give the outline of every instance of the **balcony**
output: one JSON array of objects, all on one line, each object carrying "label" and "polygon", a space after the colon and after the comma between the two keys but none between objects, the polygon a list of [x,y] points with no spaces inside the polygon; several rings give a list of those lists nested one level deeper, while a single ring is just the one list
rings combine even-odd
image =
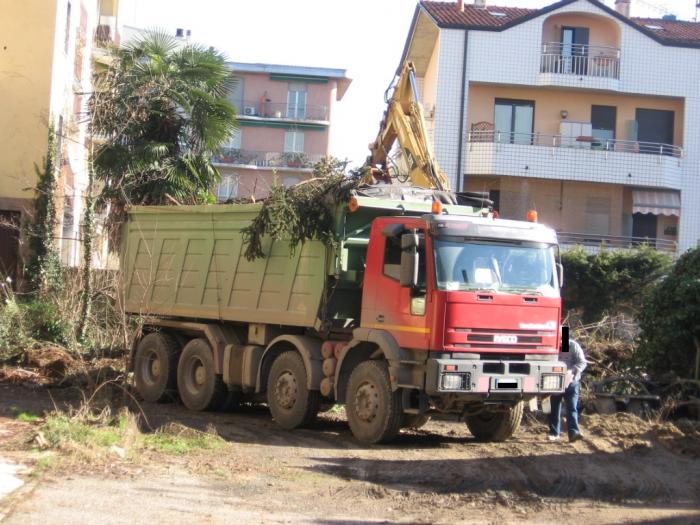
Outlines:
[{"label": "balcony", "polygon": [[674,241],[663,239],[617,236],[567,232],[558,232],[557,235],[560,244],[564,250],[579,246],[583,247],[587,253],[597,253],[602,250],[607,249],[630,249],[646,245],[655,248],[656,250],[665,252],[676,255],[677,251],[677,243]]},{"label": "balcony", "polygon": [[293,153],[289,152],[287,153],[245,150],[233,148],[222,148],[220,154],[212,158],[212,162],[217,165],[234,166],[258,169],[286,169],[311,171],[315,163],[322,159],[323,155],[311,155],[303,152]]},{"label": "balcony", "polygon": [[547,42],[542,47],[539,85],[555,85],[585,87],[601,89],[618,89],[620,74],[620,49],[614,47],[576,44],[566,44],[559,42]]},{"label": "balcony", "polygon": [[657,188],[680,189],[683,157],[683,148],[674,145],[618,140],[601,140],[588,136],[571,137],[536,133],[506,133],[494,131],[470,131],[467,140],[467,173],[474,175],[489,175],[514,176],[585,182],[595,182]]},{"label": "balcony", "polygon": [[327,122],[329,118],[329,109],[327,106],[309,105],[299,105],[289,104],[285,102],[271,102],[256,100],[258,101],[251,101],[235,102],[238,112],[239,119],[266,119],[288,121],[304,121]]}]

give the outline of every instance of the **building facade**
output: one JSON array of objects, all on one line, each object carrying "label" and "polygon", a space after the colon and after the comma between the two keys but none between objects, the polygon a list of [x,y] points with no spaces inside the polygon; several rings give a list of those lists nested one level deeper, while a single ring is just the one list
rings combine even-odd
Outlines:
[{"label": "building facade", "polygon": [[419,2],[401,59],[415,62],[436,158],[457,190],[489,191],[502,217],[522,219],[528,209],[537,209],[541,221],[557,229],[563,244],[625,246],[647,242],[661,249],[680,251],[697,246],[700,235],[700,24],[672,19],[629,18],[630,0],[617,0],[615,10],[596,0],[564,0],[540,9],[502,8],[478,0],[473,4],[458,2]]},{"label": "building facade", "polygon": [[21,234],[23,225],[31,220],[32,204],[38,179],[37,168],[41,169],[47,156],[49,125],[54,125],[57,145],[57,181],[56,196],[57,217],[56,240],[64,264],[77,265],[80,259],[80,221],[83,210],[82,202],[87,181],[87,131],[86,104],[90,93],[93,58],[99,58],[101,48],[109,43],[118,41],[118,0],[26,0],[5,3],[0,21],[0,95],[3,101],[0,110],[0,274],[17,277],[21,260],[26,254],[26,238]]},{"label": "building facade", "polygon": [[274,182],[288,186],[310,177],[315,162],[328,155],[334,104],[342,99],[351,81],[347,78],[345,70],[294,66],[238,63],[233,62],[229,64],[237,79],[236,87],[230,98],[238,112],[239,129],[213,161],[222,174],[222,181],[217,190],[217,199],[222,202],[238,198],[265,197]]}]

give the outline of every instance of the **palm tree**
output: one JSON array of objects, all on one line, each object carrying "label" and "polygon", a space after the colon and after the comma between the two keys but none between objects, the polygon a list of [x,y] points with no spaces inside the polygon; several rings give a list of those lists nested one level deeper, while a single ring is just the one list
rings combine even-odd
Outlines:
[{"label": "palm tree", "polygon": [[111,205],[111,217],[120,217],[127,204],[164,204],[172,197],[183,204],[210,201],[210,191],[221,177],[211,162],[211,158],[237,127],[236,111],[226,97],[235,85],[233,73],[226,65],[224,56],[220,52],[194,44],[181,45],[174,37],[158,31],[148,31],[142,37],[110,51],[106,66],[95,73],[95,91],[91,98],[91,132],[96,141],[93,158],[96,178],[103,183],[100,202]]}]

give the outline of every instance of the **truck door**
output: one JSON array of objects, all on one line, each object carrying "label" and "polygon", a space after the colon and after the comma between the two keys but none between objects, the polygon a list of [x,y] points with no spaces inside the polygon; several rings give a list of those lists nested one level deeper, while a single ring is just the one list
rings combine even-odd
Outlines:
[{"label": "truck door", "polygon": [[368,262],[368,272],[372,274],[369,280],[366,274],[364,295],[373,294],[372,300],[363,303],[362,323],[362,327],[386,330],[392,334],[400,346],[404,348],[429,349],[430,328],[427,304],[426,261],[425,235],[421,234],[423,240],[419,249],[420,266],[419,271],[419,286],[417,290],[400,286],[401,236],[385,237],[377,234],[372,241],[378,241],[373,259]]}]

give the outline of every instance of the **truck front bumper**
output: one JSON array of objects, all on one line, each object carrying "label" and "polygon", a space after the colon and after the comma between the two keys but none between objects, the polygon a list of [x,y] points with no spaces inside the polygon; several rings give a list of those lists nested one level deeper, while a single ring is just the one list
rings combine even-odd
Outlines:
[{"label": "truck front bumper", "polygon": [[465,359],[429,359],[427,363],[426,392],[430,395],[461,394],[474,394],[487,396],[504,394],[527,395],[547,395],[563,393],[566,365],[558,361],[524,361]]}]

